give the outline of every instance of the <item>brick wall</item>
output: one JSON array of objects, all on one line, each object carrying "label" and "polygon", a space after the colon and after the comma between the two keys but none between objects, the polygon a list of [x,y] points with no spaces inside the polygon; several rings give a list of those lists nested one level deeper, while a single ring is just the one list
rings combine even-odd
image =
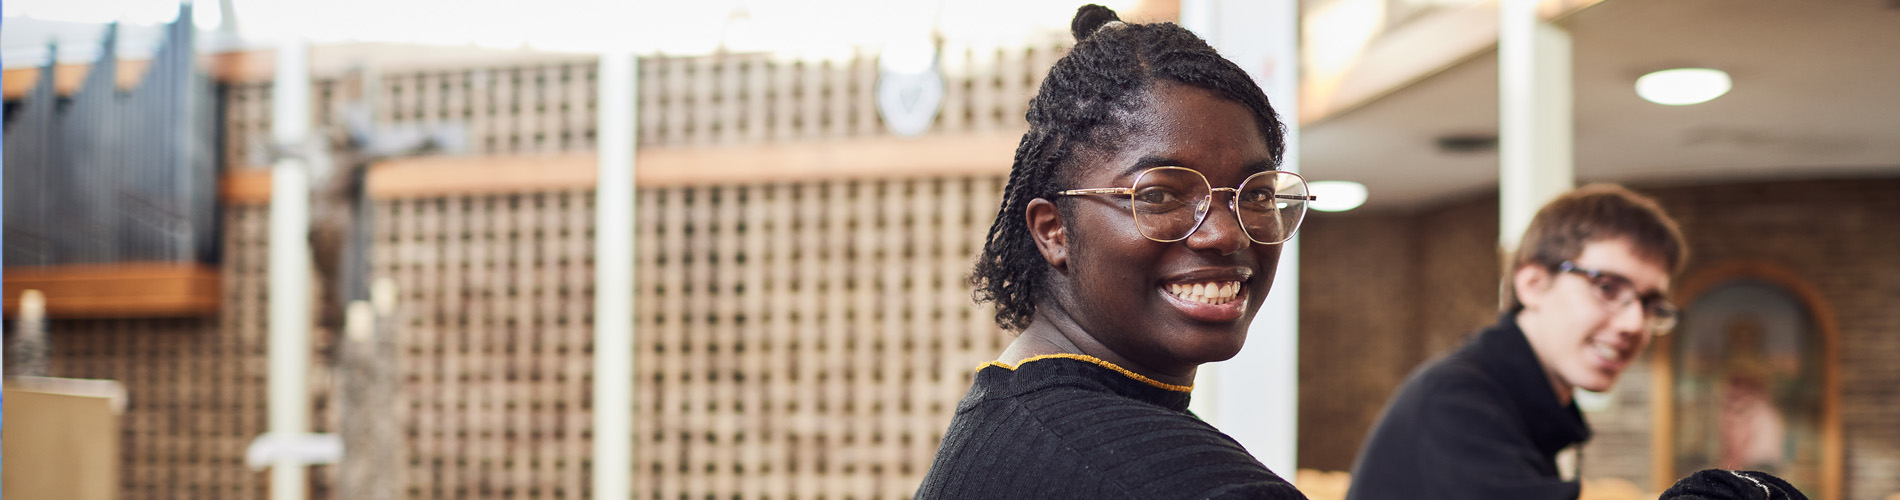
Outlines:
[{"label": "brick wall", "polygon": [[1900,491],[1900,361],[1900,278],[1900,178],[1787,182],[1765,182],[1703,187],[1682,187],[1649,190],[1681,221],[1693,248],[1686,275],[1723,262],[1754,260],[1771,262],[1802,277],[1817,290],[1837,321],[1844,445],[1844,498],[1877,500]]},{"label": "brick wall", "polygon": [[1486,199],[1460,201],[1417,213],[1313,213],[1301,230],[1301,393],[1299,461],[1302,468],[1347,471],[1386,400],[1416,366],[1457,346],[1478,327],[1492,322],[1496,314],[1496,201]]},{"label": "brick wall", "polygon": [[[1469,333],[1493,320],[1497,305],[1496,200],[1488,194],[1407,213],[1315,214],[1302,232],[1301,465],[1330,470],[1346,470],[1386,399],[1412,368],[1458,345]],[[1717,185],[1635,188],[1658,198],[1683,227],[1693,249],[1684,276],[1737,259],[1770,262],[1808,279],[1838,320],[1844,450],[1844,499],[1879,499],[1900,491],[1900,362],[1900,276],[1900,178],[1755,182]],[[1585,451],[1586,476],[1623,478],[1647,487],[1650,479],[1650,355],[1645,356],[1628,371],[1602,407],[1589,413],[1597,436]]]},{"label": "brick wall", "polygon": [[[1302,277],[1299,290],[1301,330],[1305,333],[1300,342],[1300,419],[1299,462],[1303,468],[1346,470],[1357,452],[1359,436],[1369,429],[1386,397],[1417,361],[1419,337],[1406,329],[1417,322],[1418,306],[1410,300],[1417,288],[1419,273],[1416,228],[1408,216],[1347,217],[1330,214],[1313,214],[1302,229]],[[1305,274],[1317,269],[1327,270],[1324,279]],[[1388,307],[1364,307],[1371,303]]]}]

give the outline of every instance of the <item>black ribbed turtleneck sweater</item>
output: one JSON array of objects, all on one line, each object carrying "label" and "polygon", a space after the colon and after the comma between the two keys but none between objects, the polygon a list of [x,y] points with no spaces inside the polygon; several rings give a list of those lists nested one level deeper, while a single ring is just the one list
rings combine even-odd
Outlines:
[{"label": "black ribbed turtleneck sweater", "polygon": [[1037,498],[1042,499],[1186,499],[1223,498],[1304,499],[1303,495],[1270,471],[1230,437],[1188,413],[1189,387],[1163,384],[1096,358],[1078,354],[1033,357],[1014,367],[996,361],[979,368],[972,388],[959,405],[933,464],[918,491],[917,499]]}]

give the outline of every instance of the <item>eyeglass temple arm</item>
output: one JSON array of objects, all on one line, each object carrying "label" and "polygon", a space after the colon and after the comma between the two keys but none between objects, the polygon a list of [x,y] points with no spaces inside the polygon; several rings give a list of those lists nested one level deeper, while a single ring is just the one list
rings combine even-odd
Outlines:
[{"label": "eyeglass temple arm", "polygon": [[[1132,194],[1133,188],[1093,188],[1091,189],[1080,189],[1062,191],[1056,194],[1067,196],[1078,195],[1107,194]],[[1316,201],[1318,196],[1312,195],[1275,195],[1275,199],[1281,199],[1311,201]],[[1235,188],[1217,188],[1216,190],[1223,190],[1235,191]]]},{"label": "eyeglass temple arm", "polygon": [[1076,195],[1107,194],[1133,194],[1133,188],[1093,188],[1091,189],[1081,189],[1062,191],[1056,194],[1067,196]]}]

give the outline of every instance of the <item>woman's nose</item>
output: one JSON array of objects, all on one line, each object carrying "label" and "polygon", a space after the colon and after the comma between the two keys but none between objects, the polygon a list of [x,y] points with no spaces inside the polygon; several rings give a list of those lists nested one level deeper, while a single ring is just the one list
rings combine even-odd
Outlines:
[{"label": "woman's nose", "polygon": [[1186,241],[1190,248],[1214,251],[1221,255],[1230,255],[1249,248],[1252,242],[1244,230],[1232,205],[1219,200],[1219,191],[1204,200],[1208,205],[1205,218],[1200,225]]}]

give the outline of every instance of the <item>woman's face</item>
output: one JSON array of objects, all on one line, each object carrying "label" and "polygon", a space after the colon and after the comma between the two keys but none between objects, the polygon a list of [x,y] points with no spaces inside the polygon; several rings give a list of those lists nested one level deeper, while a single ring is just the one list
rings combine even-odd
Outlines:
[{"label": "woman's face", "polygon": [[[1199,364],[1229,359],[1241,349],[1249,325],[1271,286],[1281,246],[1253,243],[1242,230],[1229,206],[1229,193],[1216,193],[1204,223],[1186,240],[1163,244],[1144,237],[1134,225],[1127,196],[1076,196],[1064,222],[1066,262],[1055,270],[1063,279],[1051,280],[1054,299],[1088,335],[1126,361],[1139,365],[1128,368],[1171,376],[1189,376]],[[1072,173],[1073,188],[1126,187],[1147,167],[1176,166],[1199,171],[1213,187],[1236,187],[1249,175],[1270,169],[1273,159],[1254,116],[1245,106],[1198,87],[1164,82],[1153,87],[1129,121],[1132,131],[1120,140],[1080,155]]]}]

